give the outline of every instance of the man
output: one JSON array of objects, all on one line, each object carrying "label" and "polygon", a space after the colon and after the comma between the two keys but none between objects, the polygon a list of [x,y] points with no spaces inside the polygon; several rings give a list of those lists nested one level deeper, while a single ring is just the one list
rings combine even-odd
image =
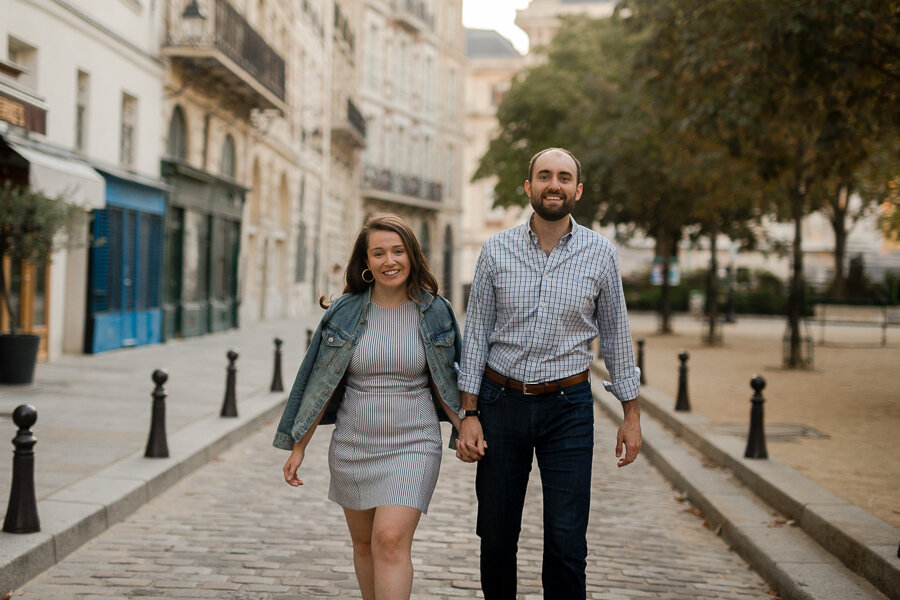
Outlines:
[{"label": "man", "polygon": [[516,553],[527,484],[535,453],[541,475],[544,504],[544,548],[542,578],[545,599],[575,600],[585,598],[586,534],[588,520],[593,449],[593,402],[587,370],[593,358],[588,345],[597,336],[612,381],[603,385],[622,402],[625,418],[618,431],[616,446],[619,468],[634,461],[640,450],[639,371],[634,364],[631,336],[615,249],[607,239],[575,222],[570,214],[583,191],[581,164],[567,149],[551,148],[538,152],[531,161],[524,187],[534,211],[527,223],[495,234],[485,243],[477,263],[468,306],[459,380],[462,407],[457,456],[465,462],[478,461],[476,484],[478,503],[477,532],[481,539],[481,577],[485,600],[515,600],[517,579]]}]

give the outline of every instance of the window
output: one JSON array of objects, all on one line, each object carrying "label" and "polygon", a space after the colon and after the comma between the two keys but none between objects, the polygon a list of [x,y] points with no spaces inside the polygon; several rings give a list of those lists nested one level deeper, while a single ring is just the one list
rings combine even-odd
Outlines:
[{"label": "window", "polygon": [[447,99],[446,112],[448,120],[453,120],[456,118],[457,88],[457,74],[455,69],[450,69],[447,80],[448,86],[446,97]]},{"label": "window", "polygon": [[227,134],[224,140],[221,161],[220,170],[221,174],[226,175],[234,179],[236,178],[236,170],[235,147],[234,140],[231,134]]},{"label": "window", "polygon": [[455,163],[455,151],[453,145],[448,145],[446,152],[446,171],[444,185],[446,192],[446,196],[452,196],[455,192],[455,183],[454,181],[456,168]]},{"label": "window", "polygon": [[90,79],[88,74],[79,70],[77,74],[76,107],[75,132],[75,137],[74,146],[75,150],[82,153],[86,151],[87,143],[88,112],[89,98],[89,85]]},{"label": "window", "polygon": [[8,36],[8,60],[23,68],[23,72],[18,76],[17,81],[23,85],[33,90],[37,90],[37,49],[30,45],[11,36]]},{"label": "window", "polygon": [[374,24],[369,27],[368,38],[366,41],[366,80],[368,85],[373,88],[377,86],[379,79],[379,70],[381,63],[380,57],[378,51],[380,47],[378,36],[378,27]]},{"label": "window", "polygon": [[169,157],[186,160],[187,156],[187,132],[186,123],[183,111],[180,106],[176,106],[170,119],[166,148],[166,151]]},{"label": "window", "polygon": [[490,102],[491,106],[499,106],[502,100],[504,94],[508,86],[499,84],[495,84],[491,86],[491,97]]},{"label": "window", "polygon": [[302,222],[298,225],[297,240],[295,274],[295,282],[298,283],[305,281],[306,277],[306,224]]},{"label": "window", "polygon": [[124,92],[122,98],[121,121],[120,146],[120,164],[127,168],[132,168],[135,162],[137,111],[137,99]]}]

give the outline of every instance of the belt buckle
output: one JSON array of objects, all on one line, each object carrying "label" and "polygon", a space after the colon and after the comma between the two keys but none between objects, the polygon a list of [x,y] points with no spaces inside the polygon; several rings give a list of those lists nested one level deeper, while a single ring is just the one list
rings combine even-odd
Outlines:
[{"label": "belt buckle", "polygon": [[533,392],[529,394],[528,389],[528,385],[533,386],[538,385],[541,383],[539,382],[532,382],[530,383],[523,381],[522,384],[523,389],[522,390],[523,395],[539,395],[541,394],[537,392]]}]

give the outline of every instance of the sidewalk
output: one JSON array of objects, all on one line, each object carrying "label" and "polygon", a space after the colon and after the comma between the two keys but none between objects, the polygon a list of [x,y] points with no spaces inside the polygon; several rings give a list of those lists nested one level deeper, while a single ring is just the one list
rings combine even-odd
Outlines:
[{"label": "sidewalk", "polygon": [[[10,416],[16,405],[31,404],[39,414],[32,430],[35,436],[35,482],[41,533],[16,535],[0,532],[0,590],[12,589],[58,561],[87,540],[107,528],[250,432],[280,410],[306,349],[307,328],[314,330],[321,313],[283,321],[263,323],[236,330],[95,355],[68,355],[55,362],[38,365],[34,384],[27,386],[0,386],[0,443],[8,443],[0,469],[0,497],[5,514],[9,495],[12,461],[12,440],[16,430]],[[166,425],[170,459],[143,459],[150,428],[153,384],[151,374],[157,367],[167,370]],[[238,352],[236,384],[238,418],[219,418],[224,396],[229,348]],[[274,337],[283,338],[282,355],[283,393],[269,393],[274,367]]]},{"label": "sidewalk", "polygon": [[[22,388],[0,387],[0,413],[7,413],[23,402],[37,407],[35,462],[41,533],[23,535],[0,534],[0,592],[17,587],[65,558],[73,550],[129,515],[151,499],[278,415],[286,393],[270,393],[275,335],[284,338],[282,371],[286,391],[305,351],[307,328],[314,328],[319,314],[287,321],[260,324],[246,329],[94,356],[72,356],[38,368],[35,385]],[[666,419],[665,409],[651,410],[652,400],[662,408],[674,402],[664,391],[646,386],[645,456],[713,522],[722,524],[721,534],[777,589],[797,592],[783,598],[883,598],[807,538],[794,527],[767,527],[758,520],[772,521],[772,509],[755,505],[753,485],[723,495],[723,481],[735,477],[727,473],[709,479],[709,459],[693,458],[685,439],[719,457],[735,453],[733,439],[722,452],[722,436],[712,429],[675,424],[677,436],[666,430],[655,419]],[[168,368],[167,427],[171,459],[143,459],[149,429],[152,383],[150,376],[155,368]],[[896,559],[897,530],[881,522],[875,524],[882,581],[895,581],[900,560]],[[237,381],[238,419],[218,418],[225,387],[226,352],[232,347],[239,352]],[[843,536],[846,513],[813,512],[823,531],[841,545],[864,553],[852,559],[861,564],[871,556]],[[794,491],[776,487],[797,485],[790,468],[785,467],[788,479],[774,479],[776,496],[789,499]],[[6,465],[0,465],[0,501],[8,500],[11,454]],[[0,420],[0,436],[11,440],[16,430],[8,417]],[[598,393],[598,405],[615,418],[617,406]],[[742,420],[747,418],[749,387],[740,396]],[[830,597],[827,591],[841,589],[844,584],[854,593]],[[661,369],[650,371],[651,382],[661,381]],[[725,510],[707,498],[727,498]],[[647,319],[636,315],[635,330],[640,331]],[[751,512],[726,510],[734,502]],[[741,519],[753,519],[753,527],[741,529]],[[777,532],[788,532],[792,539],[778,540]],[[841,577],[823,577],[822,568]],[[811,552],[815,559],[803,559],[803,552]],[[855,515],[864,519],[872,516],[860,511]],[[767,365],[778,360],[767,355]],[[884,540],[885,531],[894,550]]]}]

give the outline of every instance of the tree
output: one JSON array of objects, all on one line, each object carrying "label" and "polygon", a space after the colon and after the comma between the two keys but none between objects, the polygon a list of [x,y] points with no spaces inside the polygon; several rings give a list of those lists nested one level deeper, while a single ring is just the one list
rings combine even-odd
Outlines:
[{"label": "tree", "polygon": [[624,0],[619,9],[631,11],[628,20],[639,31],[650,30],[650,38],[639,54],[639,64],[652,76],[647,87],[672,97],[686,116],[685,123],[700,135],[713,137],[735,154],[753,162],[759,175],[771,185],[770,209],[776,216],[793,221],[792,268],[789,309],[790,351],[784,362],[791,367],[800,366],[800,318],[803,288],[802,217],[821,206],[822,194],[810,193],[829,176],[850,177],[868,158],[866,140],[892,137],[900,124],[899,111],[889,110],[900,97],[900,3],[896,0],[824,0],[814,3],[797,0]]},{"label": "tree", "polygon": [[15,334],[20,321],[20,306],[14,306],[2,266],[7,258],[12,263],[24,262],[37,266],[47,264],[53,251],[69,241],[74,212],[81,210],[78,206],[66,202],[61,198],[51,198],[29,187],[16,186],[6,181],[0,189],[0,302],[5,308],[10,326],[10,333]]},{"label": "tree", "polygon": [[[531,69],[516,79],[498,109],[499,130],[483,156],[473,179],[494,175],[498,177],[495,195],[497,205],[522,205],[526,201],[522,188],[526,166],[533,153],[547,146],[562,146],[571,149],[581,160],[585,177],[584,193],[575,210],[575,218],[641,229],[656,242],[658,255],[663,257],[665,275],[689,216],[690,192],[673,181],[663,159],[665,138],[660,133],[661,114],[654,112],[654,105],[644,102],[631,72],[632,56],[642,40],[613,20],[567,20],[548,48],[547,62]],[[662,292],[661,331],[670,332],[669,281],[666,275]]]}]

